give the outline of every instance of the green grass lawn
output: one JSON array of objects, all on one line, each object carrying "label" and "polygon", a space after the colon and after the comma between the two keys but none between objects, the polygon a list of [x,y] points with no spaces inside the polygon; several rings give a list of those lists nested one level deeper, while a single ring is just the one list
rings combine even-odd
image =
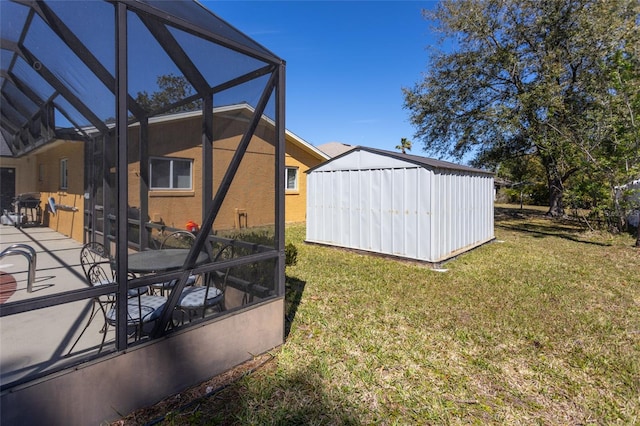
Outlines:
[{"label": "green grass lawn", "polygon": [[194,401],[187,409],[168,412],[148,411],[146,419],[139,413],[124,420],[124,424],[144,423],[154,416],[166,416],[163,424],[271,424],[275,425],[406,424],[640,424],[640,249],[631,247],[635,240],[629,235],[616,236],[588,231],[574,223],[553,221],[542,216],[541,210],[496,208],[496,240],[446,263],[447,272],[436,272],[424,265],[325,247],[304,244],[305,227],[289,226],[286,240],[298,246],[298,264],[286,268],[289,332],[285,344],[270,354],[267,362],[212,396]]}]

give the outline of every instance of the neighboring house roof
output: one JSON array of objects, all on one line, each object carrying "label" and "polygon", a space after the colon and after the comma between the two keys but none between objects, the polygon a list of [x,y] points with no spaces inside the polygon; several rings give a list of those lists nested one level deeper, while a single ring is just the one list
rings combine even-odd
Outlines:
[{"label": "neighboring house roof", "polygon": [[[493,176],[495,173],[484,170],[445,161],[430,158],[407,154],[367,147],[357,146],[352,149],[321,164],[309,170],[308,173],[320,167],[323,167],[328,164],[359,151],[367,152],[381,156],[407,162],[423,167],[460,171],[467,172],[479,173]],[[377,168],[391,167],[386,164]],[[354,170],[359,169],[354,163]]]},{"label": "neighboring house roof", "polygon": [[328,157],[335,157],[353,149],[355,146],[350,145],[339,142],[328,142],[317,147],[318,149],[327,154]]},{"label": "neighboring house roof", "polygon": [[315,156],[320,159],[324,161],[330,159],[330,156],[318,148],[307,142],[303,139],[288,130],[285,130],[285,134],[296,142],[301,148]]}]

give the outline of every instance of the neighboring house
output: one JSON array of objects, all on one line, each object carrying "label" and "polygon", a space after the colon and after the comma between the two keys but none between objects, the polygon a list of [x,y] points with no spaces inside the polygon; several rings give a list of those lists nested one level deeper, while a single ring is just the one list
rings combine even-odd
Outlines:
[{"label": "neighboring house", "polygon": [[305,141],[301,138],[287,130],[285,136],[286,141],[285,164],[286,170],[285,183],[286,187],[285,198],[285,221],[289,223],[294,222],[302,222],[306,221],[307,187],[307,172],[309,169],[317,166],[330,158],[326,153]]},{"label": "neighboring house", "polygon": [[[149,134],[154,151],[149,152],[149,180],[148,221],[184,230],[187,222],[201,223],[201,211],[202,193],[198,188],[202,183],[201,113],[198,111],[161,116],[150,119]],[[84,175],[89,168],[85,161],[91,162],[88,153],[85,160],[85,143],[58,141],[45,146],[23,159],[2,159],[2,167],[11,165],[15,172],[17,193],[40,191],[44,224],[79,241],[83,241],[83,230],[92,215],[98,215],[97,232],[103,232],[102,202],[99,189],[97,197],[89,198]],[[263,212],[264,205],[273,205],[273,180],[253,178],[261,166],[272,167],[275,147],[266,141],[274,139],[265,133],[274,131],[273,121],[265,117],[256,131],[223,207],[214,224],[215,230],[228,230],[272,224],[273,211]],[[328,159],[327,155],[293,133],[285,131],[285,222],[303,222],[306,218],[306,171]],[[234,121],[245,114],[248,118],[253,112],[252,108],[244,104],[214,108],[214,119],[217,124],[213,147],[213,188],[214,194],[245,130]],[[129,176],[140,176],[141,170],[139,159],[138,125],[130,127],[129,162]],[[140,205],[140,179],[130,179],[129,205],[133,216]],[[50,196],[62,207],[54,215],[45,207]]]},{"label": "neighboring house", "polygon": [[308,171],[307,241],[435,263],[443,261],[494,239],[494,181],[492,173],[469,167],[423,157],[364,147],[357,147]]},{"label": "neighboring house", "polygon": [[325,153],[327,155],[332,158],[342,154],[357,147],[339,142],[329,142],[318,146],[318,149]]},{"label": "neighboring house", "polygon": [[616,196],[619,200],[624,199],[628,202],[631,209],[627,218],[628,224],[633,227],[637,227],[640,226],[640,179],[638,179],[616,188]]}]

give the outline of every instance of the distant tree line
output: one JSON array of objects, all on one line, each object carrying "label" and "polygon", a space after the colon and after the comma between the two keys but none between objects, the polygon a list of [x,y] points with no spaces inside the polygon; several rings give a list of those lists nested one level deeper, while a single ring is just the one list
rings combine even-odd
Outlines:
[{"label": "distant tree line", "polygon": [[428,152],[460,159],[471,156],[473,165],[496,171],[498,175],[515,182],[543,182],[548,190],[549,216],[564,215],[566,205],[605,209],[621,216],[633,206],[616,197],[616,188],[640,176],[640,40],[638,26],[640,19],[640,3],[636,0],[509,0],[443,0],[434,10],[422,12],[447,41],[453,41],[454,48],[437,52],[430,57],[430,65],[423,79],[410,88],[404,88],[405,106],[408,110],[418,138]]}]

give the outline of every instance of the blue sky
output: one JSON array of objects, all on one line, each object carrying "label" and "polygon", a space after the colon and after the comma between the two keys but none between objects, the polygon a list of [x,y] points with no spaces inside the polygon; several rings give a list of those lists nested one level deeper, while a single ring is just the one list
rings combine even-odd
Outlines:
[{"label": "blue sky", "polygon": [[415,130],[410,124],[408,110],[403,109],[402,87],[411,87],[419,81],[428,64],[428,46],[434,46],[437,38],[430,30],[430,23],[422,17],[421,10],[434,7],[436,3],[430,1],[208,1],[201,0],[202,4],[222,18],[285,60],[287,64],[286,74],[287,129],[315,146],[335,141],[353,145],[362,145],[391,150],[405,137],[414,142],[412,154],[425,155],[419,142],[413,138]]}]

